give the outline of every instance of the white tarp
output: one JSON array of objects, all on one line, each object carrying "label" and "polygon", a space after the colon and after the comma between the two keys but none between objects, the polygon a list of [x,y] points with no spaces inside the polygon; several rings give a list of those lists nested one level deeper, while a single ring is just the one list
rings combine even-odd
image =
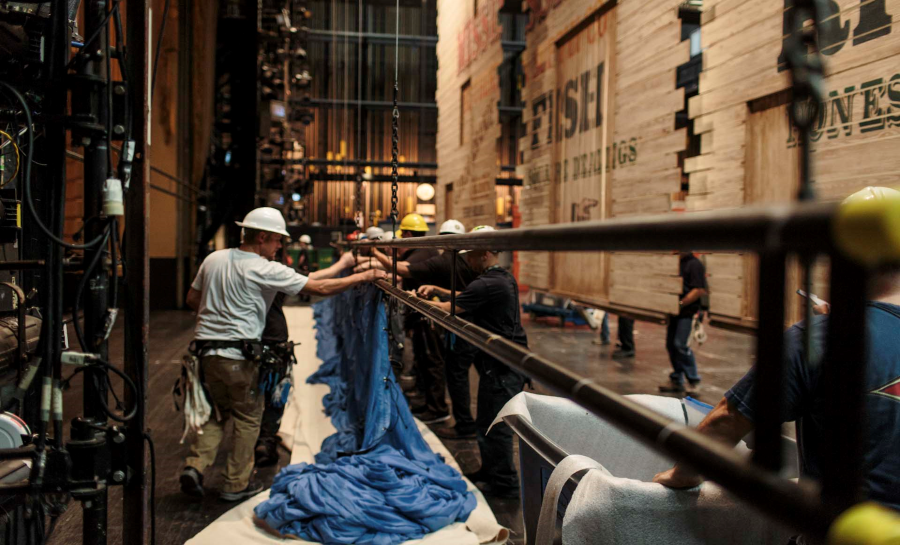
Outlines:
[{"label": "white tarp", "polygon": [[[309,385],[305,380],[320,367],[321,361],[316,356],[316,343],[312,307],[285,307],[284,311],[288,322],[291,340],[301,343],[296,350],[298,362],[293,371],[294,387],[282,421],[280,434],[285,444],[292,446],[291,463],[312,462],[324,439],[335,432],[330,420],[323,412],[322,399],[329,391],[328,385]],[[262,493],[233,508],[186,543],[190,545],[222,545],[227,543],[256,544],[264,545],[281,542],[310,543],[299,539],[282,539],[264,531],[253,523],[253,508],[268,498],[268,489]],[[477,496],[478,504],[465,523],[455,523],[420,540],[407,541],[408,545],[470,545],[506,543],[509,533],[507,529],[499,525],[484,497],[470,482],[466,481],[469,489]],[[441,442],[426,426],[417,420],[422,435],[433,451],[443,456],[448,464],[459,471],[459,465]]]},{"label": "white tarp", "polygon": [[[697,545],[719,543],[784,545],[792,534],[734,499],[712,482],[687,490],[673,490],[652,482],[653,475],[672,467],[672,462],[571,401],[563,398],[522,393],[512,399],[500,412],[495,423],[506,416],[517,415],[533,424],[544,436],[570,455],[573,462],[581,462],[581,467],[590,467],[583,462],[595,461],[599,467],[588,471],[582,478],[567,508],[562,529],[563,545],[606,543]],[[661,396],[634,395],[627,397],[679,423],[697,426],[697,415],[690,419],[680,400]],[[568,477],[554,479],[551,475],[551,482],[564,483]],[[569,463],[570,474],[580,467]],[[550,497],[554,491],[548,486],[545,497]],[[747,452],[742,442],[738,449]],[[573,454],[588,458],[579,460]]]}]

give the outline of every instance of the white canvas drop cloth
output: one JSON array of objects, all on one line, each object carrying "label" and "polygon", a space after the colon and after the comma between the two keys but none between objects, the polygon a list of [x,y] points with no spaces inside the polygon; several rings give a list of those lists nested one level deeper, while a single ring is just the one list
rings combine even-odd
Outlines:
[{"label": "white canvas drop cloth", "polygon": [[[586,467],[585,459],[571,455],[581,455],[597,462],[601,468],[589,470],[582,478],[566,510],[562,531],[563,545],[581,545],[605,543],[696,545],[715,543],[784,545],[792,534],[737,501],[712,482],[687,490],[673,490],[651,482],[654,475],[671,467],[673,463],[568,399],[524,393],[515,396],[501,411],[494,424],[506,416],[518,415],[532,423],[544,436],[570,455],[551,476],[547,491],[553,491],[549,484],[564,482],[579,466]],[[679,399],[646,395],[632,395],[627,397],[677,422],[697,426],[698,414],[688,413]],[[556,513],[556,505],[543,505],[543,511]],[[738,449],[747,451],[742,442]]]},{"label": "white canvas drop cloth", "polygon": [[[320,367],[321,361],[315,356],[316,344],[312,309],[308,307],[284,307],[291,339],[301,343],[296,352],[298,362],[293,369],[294,384],[291,397],[286,407],[279,434],[287,445],[292,445],[291,463],[312,462],[324,439],[336,431],[323,412],[322,397],[330,391],[327,385],[308,385],[305,380]],[[293,544],[311,543],[300,539],[281,539],[260,529],[253,522],[253,508],[268,498],[268,489],[262,493],[236,506],[188,541],[186,545],[220,545],[234,543],[245,545],[270,545],[274,543],[285,542]],[[467,480],[468,489],[477,497],[477,506],[465,523],[454,523],[419,540],[407,541],[406,545],[470,545],[506,543],[510,531],[498,524],[492,511],[482,494]],[[459,470],[457,462],[438,438],[423,424],[416,420],[423,437],[433,451],[443,456],[449,465]]]}]

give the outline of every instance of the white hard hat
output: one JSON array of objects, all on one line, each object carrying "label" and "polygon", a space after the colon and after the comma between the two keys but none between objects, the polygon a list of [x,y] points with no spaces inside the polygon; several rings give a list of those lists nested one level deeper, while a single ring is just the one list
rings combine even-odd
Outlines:
[{"label": "white hard hat", "polygon": [[[469,233],[482,232],[495,231],[494,227],[487,225],[481,225],[473,228]],[[458,254],[464,254],[469,252],[472,250],[461,250]]]},{"label": "white hard hat", "polygon": [[449,219],[442,223],[439,230],[439,234],[464,234],[465,230],[464,226],[459,220]]},{"label": "white hard hat", "polygon": [[299,239],[300,243],[310,244],[312,243],[312,239],[309,235],[303,234]]},{"label": "white hard hat", "polygon": [[264,231],[277,233],[287,237],[291,236],[286,230],[286,223],[281,212],[275,208],[267,207],[261,207],[251,211],[247,214],[242,222],[235,222],[239,227],[254,229]]},{"label": "white hard hat", "polygon": [[384,230],[382,228],[375,226],[367,228],[365,236],[371,240],[380,240],[384,234]]}]

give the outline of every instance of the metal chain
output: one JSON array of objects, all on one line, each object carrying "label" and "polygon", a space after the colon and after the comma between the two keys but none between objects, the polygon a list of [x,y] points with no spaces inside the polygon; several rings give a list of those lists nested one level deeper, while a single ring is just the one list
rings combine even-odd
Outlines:
[{"label": "metal chain", "polygon": [[[792,100],[789,111],[791,121],[798,131],[798,144],[800,148],[800,187],[798,197],[801,201],[814,199],[814,193],[810,171],[809,131],[818,118],[823,94],[823,65],[822,58],[817,42],[817,23],[826,12],[823,4],[824,0],[794,0],[792,8],[787,11],[788,28],[800,28],[790,34],[785,47],[785,59],[791,74],[792,86]],[[810,20],[812,24],[800,26]]]},{"label": "metal chain", "polygon": [[[800,152],[798,201],[811,201],[816,197],[812,184],[809,140],[809,134],[813,124],[817,122],[820,111],[823,94],[823,67],[822,56],[817,43],[817,23],[826,12],[823,0],[794,0],[792,8],[786,12],[788,28],[796,30],[790,34],[785,46],[785,59],[791,74],[792,88],[792,100],[789,106],[789,113],[791,121],[798,131],[798,146]],[[812,284],[814,255],[802,254],[800,260],[803,271],[803,284],[807,294],[812,294]],[[803,335],[804,363],[807,367],[811,362],[812,345],[810,327],[805,327]],[[807,297],[805,302],[804,317],[807,324],[811,323],[813,315],[811,298]],[[808,25],[803,25],[808,21],[812,22]]]},{"label": "metal chain", "polygon": [[398,98],[398,85],[395,79],[393,97],[392,132],[391,189],[391,211],[392,225],[395,231],[399,213],[398,206],[399,201],[398,196],[399,185],[398,183],[399,177],[398,173],[399,139],[399,121]]},{"label": "metal chain", "polygon": [[395,61],[395,74],[393,92],[392,129],[392,157],[391,166],[392,170],[391,195],[391,208],[392,228],[396,232],[396,225],[399,213],[398,206],[398,191],[399,187],[398,182],[399,177],[398,172],[399,140],[399,117],[398,100],[399,88],[398,84],[399,64],[399,10],[400,12],[399,0],[397,0],[396,7]]},{"label": "metal chain", "polygon": [[[395,73],[393,93],[392,127],[391,194],[391,209],[392,231],[396,233],[399,212],[398,207],[398,191],[399,187],[398,180],[399,134],[399,115],[398,102],[399,86],[398,82],[399,70],[399,35],[400,7],[399,0],[396,1],[395,44]],[[397,250],[395,246],[392,250],[392,286],[397,287]]]},{"label": "metal chain", "polygon": [[362,40],[363,7],[362,0],[358,0],[358,36],[357,59],[357,100],[358,104],[357,111],[356,156],[357,163],[356,188],[356,222],[358,228],[361,232],[365,225],[365,219],[363,214],[362,199],[362,168],[361,146],[362,136]]}]

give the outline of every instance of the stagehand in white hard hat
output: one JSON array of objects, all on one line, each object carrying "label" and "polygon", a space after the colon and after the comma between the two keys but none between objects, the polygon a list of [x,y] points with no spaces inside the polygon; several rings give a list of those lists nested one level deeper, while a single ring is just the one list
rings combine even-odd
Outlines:
[{"label": "stagehand in white hard hat", "polygon": [[275,233],[288,237],[290,236],[286,229],[286,223],[282,214],[279,210],[269,207],[261,207],[251,211],[247,214],[242,222],[234,222],[240,227]]}]

